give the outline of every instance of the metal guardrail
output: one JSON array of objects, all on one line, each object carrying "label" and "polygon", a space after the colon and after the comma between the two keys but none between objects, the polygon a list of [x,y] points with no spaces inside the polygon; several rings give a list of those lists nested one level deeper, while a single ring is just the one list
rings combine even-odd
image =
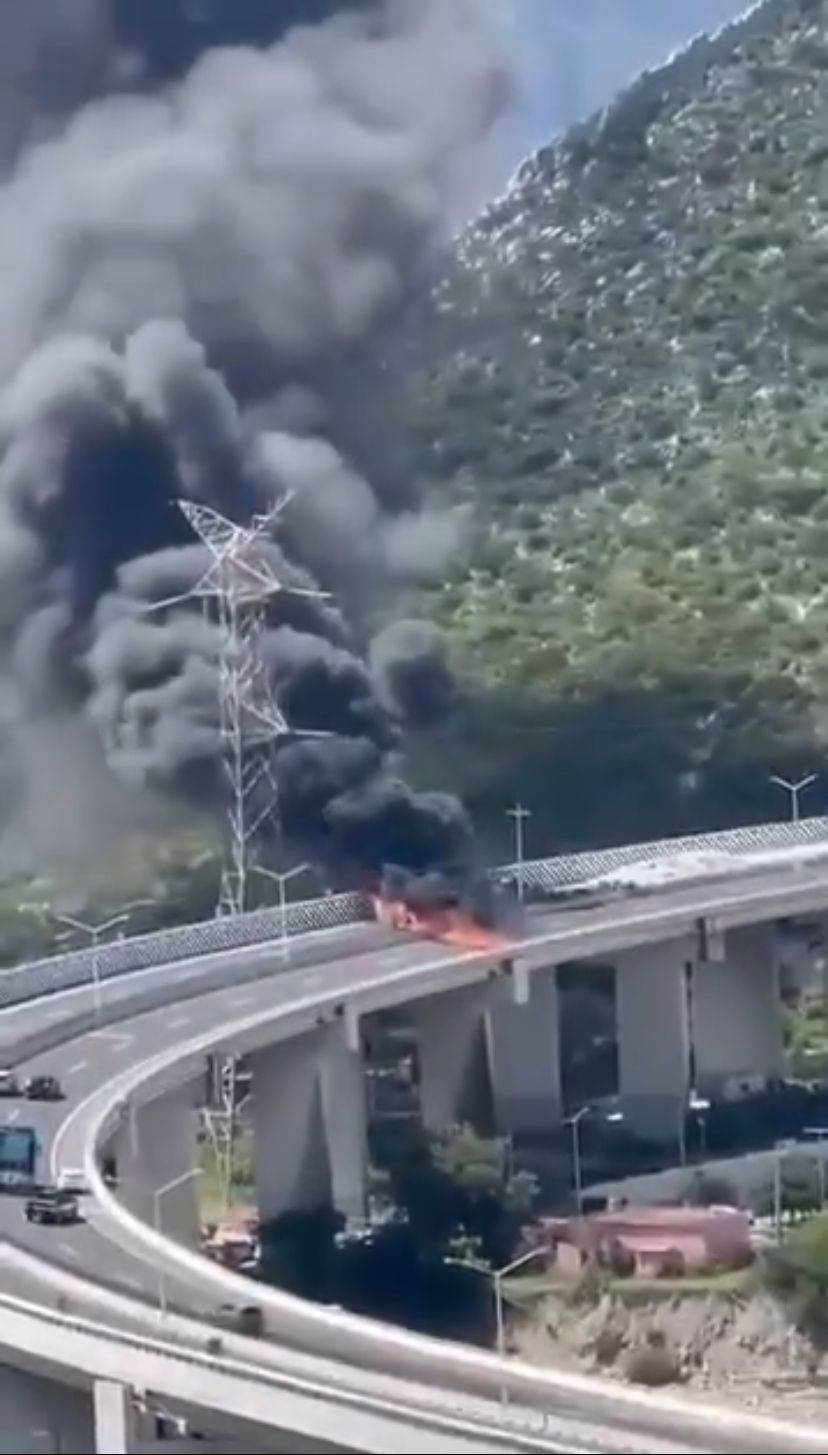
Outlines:
[{"label": "metal guardrail", "polygon": [[[231,918],[222,918],[163,930],[110,943],[95,950],[88,948],[27,964],[0,976],[0,1010],[43,995],[87,984],[94,972],[103,981],[137,970],[179,962],[191,958],[262,943],[281,937],[282,928],[280,909],[266,909]],[[369,898],[354,892],[292,903],[286,910],[287,933],[291,936],[363,922],[372,918]]]},{"label": "metal guardrail", "polygon": [[[828,848],[828,817],[814,817],[796,823],[780,822],[639,843],[526,862],[522,866],[523,881],[527,890],[542,897],[559,889],[572,887],[631,864],[689,853],[720,852],[739,856],[777,848],[782,849],[824,842]],[[496,872],[517,875],[518,864],[511,864]]]},{"label": "metal guardrail", "polygon": [[[233,918],[224,918],[168,929],[112,943],[95,950],[86,949],[24,965],[0,975],[0,1010],[43,995],[85,984],[91,980],[94,968],[101,981],[134,971],[275,940],[282,934],[280,910],[266,909]],[[637,862],[692,852],[719,851],[741,856],[762,850],[828,842],[828,817],[814,817],[796,823],[780,822],[646,842],[525,862],[522,868],[524,884],[531,898],[542,900],[544,896]],[[294,935],[370,921],[373,915],[369,897],[357,892],[295,902],[287,908],[287,932]],[[497,875],[517,873],[516,863],[498,868]]]},{"label": "metal guardrail", "polygon": [[[452,1409],[447,1391],[446,1402],[417,1403],[380,1392],[373,1394],[270,1366],[245,1360],[223,1350],[221,1332],[207,1324],[206,1333],[215,1337],[218,1348],[206,1349],[167,1338],[126,1330],[68,1310],[54,1309],[8,1293],[0,1293],[0,1307],[11,1318],[28,1319],[36,1326],[61,1337],[64,1348],[71,1349],[73,1336],[102,1341],[110,1354],[114,1346],[122,1350],[125,1358],[147,1356],[162,1361],[167,1368],[183,1367],[203,1373],[209,1384],[215,1385],[217,1376],[256,1385],[282,1395],[305,1397],[340,1410],[345,1415],[367,1413],[404,1423],[412,1429],[508,1443],[509,1451],[554,1451],[562,1455],[564,1447],[545,1438],[552,1420],[541,1410],[534,1422],[527,1413],[492,1406],[490,1411]],[[182,1390],[153,1387],[153,1396],[182,1397]],[[125,1372],[122,1382],[130,1388],[129,1374]],[[113,1377],[108,1369],[97,1378]]]}]

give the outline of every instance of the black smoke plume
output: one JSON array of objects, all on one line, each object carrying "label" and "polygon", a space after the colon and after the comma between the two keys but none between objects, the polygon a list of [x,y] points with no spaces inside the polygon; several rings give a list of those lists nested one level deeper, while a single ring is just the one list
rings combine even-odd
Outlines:
[{"label": "black smoke plume", "polygon": [[[405,720],[438,713],[451,696],[445,661],[435,633],[413,622],[388,626],[396,587],[442,567],[452,532],[402,469],[393,427],[395,388],[385,347],[443,236],[464,156],[479,144],[504,101],[504,77],[489,51],[475,0],[391,0],[271,39],[267,12],[293,16],[306,8],[246,3],[186,6],[64,0],[57,10],[32,5],[30,58],[49,101],[19,124],[20,152],[0,193],[0,622],[4,667],[0,705],[13,740],[33,744],[32,724],[58,718],[97,734],[108,769],[126,785],[199,801],[218,791],[217,627],[188,606],[153,612],[147,608],[191,589],[208,563],[175,502],[183,496],[243,520],[290,492],[282,526],[266,548],[285,584],[330,592],[326,600],[282,594],[269,615],[265,651],[275,690],[293,727],[330,735],[283,744],[278,760],[287,829],[316,852],[358,871],[393,860],[417,870],[462,861],[469,843],[462,807],[443,795],[415,795],[396,775]],[[63,54],[72,56],[72,16],[95,44],[60,95],[46,84],[42,49],[59,9]],[[213,40],[256,43],[206,50]]]}]

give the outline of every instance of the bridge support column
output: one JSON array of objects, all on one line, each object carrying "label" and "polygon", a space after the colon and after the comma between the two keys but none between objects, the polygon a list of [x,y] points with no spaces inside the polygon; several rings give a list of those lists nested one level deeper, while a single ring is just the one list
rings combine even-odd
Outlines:
[{"label": "bridge support column", "polygon": [[361,1045],[358,1034],[355,1043],[341,1025],[333,1025],[327,1034],[321,1074],[322,1101],[333,1205],[350,1220],[364,1220],[367,1210],[368,1145],[367,1140],[367,1093]]},{"label": "bridge support column", "polygon": [[452,1126],[467,1122],[484,1131],[489,1131],[492,1119],[490,1049],[487,1018],[493,992],[489,984],[444,992],[417,1003],[413,1008],[413,1020],[418,1041],[422,1124],[429,1132],[440,1133]]},{"label": "bridge support column", "polygon": [[688,964],[692,964],[694,949],[691,940],[682,938],[637,948],[616,956],[616,994],[620,1093],[626,1123],[630,1131],[647,1140],[674,1144],[681,1139],[689,1089],[690,1049],[688,1006]]},{"label": "bridge support column", "polygon": [[119,1195],[124,1204],[139,1217],[178,1241],[192,1245],[197,1244],[200,1224],[197,1175],[197,1122],[196,1105],[199,1088],[191,1082],[137,1108],[126,1107],[123,1123],[114,1142]]},{"label": "bridge support column", "polygon": [[498,1003],[493,1000],[489,1015],[491,1068],[496,1129],[501,1135],[526,1135],[548,1133],[561,1123],[562,1101],[557,973],[554,967],[517,974],[513,985],[504,985]]},{"label": "bridge support column", "polygon": [[95,1432],[95,1449],[98,1455],[129,1455],[133,1448],[133,1413],[130,1389],[124,1385],[110,1380],[95,1380],[93,1393]]},{"label": "bridge support column", "polygon": [[367,1200],[367,1115],[364,1073],[361,1054],[339,1021],[261,1051],[252,1056],[254,1147],[258,1203],[261,1219],[270,1221],[289,1211],[309,1211],[331,1205],[350,1219],[364,1218]]},{"label": "bridge support column", "polygon": [[783,1025],[779,978],[779,957],[774,926],[761,924],[727,931],[722,963],[699,963],[693,977],[692,1019],[697,1088],[702,1094],[719,1096],[728,1082],[743,1080],[747,1088],[755,1077],[775,1079],[784,1073]]}]

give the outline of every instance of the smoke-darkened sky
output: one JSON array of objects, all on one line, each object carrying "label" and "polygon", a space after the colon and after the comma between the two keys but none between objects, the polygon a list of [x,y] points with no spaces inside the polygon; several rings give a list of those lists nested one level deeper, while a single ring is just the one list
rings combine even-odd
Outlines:
[{"label": "smoke-darkened sky", "polygon": [[[11,155],[44,115],[70,111],[88,90],[104,84],[114,55],[139,84],[163,82],[186,73],[199,54],[213,45],[268,44],[298,23],[315,23],[345,10],[378,8],[378,0],[0,0],[0,154]],[[527,152],[607,102],[625,82],[643,68],[657,63],[701,30],[716,28],[748,9],[748,0],[476,0],[513,67],[517,83],[515,106],[496,137],[491,182],[496,186]]]},{"label": "smoke-darkened sky", "polygon": [[[340,17],[341,0],[0,0],[0,322],[0,709],[9,717],[8,743],[29,756],[42,728],[64,723],[96,740],[102,770],[120,782],[200,802],[223,799],[217,693],[220,629],[177,601],[200,579],[207,559],[174,504],[180,498],[244,519],[289,494],[290,503],[266,548],[274,575],[288,589],[272,597],[261,657],[293,733],[277,751],[283,823],[301,847],[350,870],[456,865],[467,853],[470,829],[460,804],[440,795],[418,795],[397,778],[403,725],[440,710],[451,694],[441,642],[430,626],[396,619],[401,590],[443,570],[455,525],[401,465],[394,425],[399,388],[386,346],[462,212],[471,210],[479,157],[494,131],[498,173],[506,172],[531,145],[608,99],[616,84],[736,7],[731,0],[684,0],[684,23],[665,24],[665,0],[366,0],[360,16]],[[506,53],[514,57],[519,96],[506,123]],[[61,772],[75,772],[61,731]],[[10,777],[25,784],[26,766],[12,763]],[[284,35],[299,20],[327,23]]]},{"label": "smoke-darkened sky", "polygon": [[[750,0],[481,0],[514,59],[519,81],[519,96],[515,113],[505,128],[500,149],[508,170],[529,149],[606,103],[618,88],[638,71],[659,61],[698,31],[718,27],[747,9]],[[185,69],[204,44],[230,41],[265,42],[296,22],[312,22],[361,0],[217,0],[111,0],[120,38],[149,52],[153,70],[166,75]]]}]

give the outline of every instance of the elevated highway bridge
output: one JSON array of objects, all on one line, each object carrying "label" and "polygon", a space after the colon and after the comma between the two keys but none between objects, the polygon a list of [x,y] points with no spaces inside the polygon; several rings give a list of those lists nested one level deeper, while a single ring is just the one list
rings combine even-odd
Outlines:
[{"label": "elevated highway bridge", "polygon": [[[533,910],[523,939],[508,950],[462,952],[357,923],[296,938],[287,967],[270,941],[128,972],[106,983],[97,1015],[88,984],[21,1001],[0,1013],[1,1054],[24,1074],[55,1073],[67,1089],[63,1103],[25,1105],[26,1120],[35,1117],[50,1170],[84,1167],[92,1190],[83,1224],[63,1229],[30,1227],[16,1198],[0,1198],[0,1349],[21,1378],[48,1378],[87,1419],[87,1431],[60,1435],[60,1449],[88,1449],[93,1432],[101,1452],[155,1448],[147,1424],[164,1412],[210,1434],[213,1450],[409,1450],[772,1451],[825,1450],[826,1430],[798,1430],[726,1411],[559,1376],[305,1303],[216,1266],[198,1252],[195,1187],[195,1109],[210,1054],[246,1055],[252,1063],[258,1194],[264,1216],[312,1204],[321,1191],[351,1218],[365,1209],[366,1118],[362,1051],[374,1016],[403,1005],[419,1031],[423,1118],[437,1128],[463,1112],[472,1057],[486,1056],[498,1123],[507,1130],[551,1128],[562,1115],[555,974],[562,963],[614,963],[618,981],[621,1094],[642,1134],[660,1138],[686,1099],[689,1040],[709,1081],[756,1066],[771,1077],[783,1068],[775,929],[780,920],[828,917],[828,856],[794,864],[745,861],[737,873],[577,909]],[[248,1304],[252,1297],[264,1312],[263,1338],[218,1331],[211,1320],[218,1303]],[[686,1022],[687,967],[697,979],[694,1027]],[[107,1187],[100,1168],[107,1154],[119,1165],[118,1188]]]}]

